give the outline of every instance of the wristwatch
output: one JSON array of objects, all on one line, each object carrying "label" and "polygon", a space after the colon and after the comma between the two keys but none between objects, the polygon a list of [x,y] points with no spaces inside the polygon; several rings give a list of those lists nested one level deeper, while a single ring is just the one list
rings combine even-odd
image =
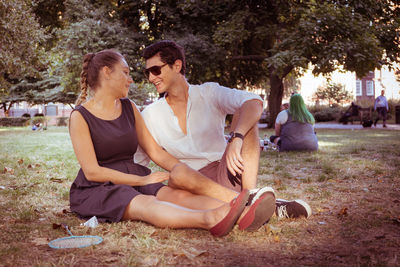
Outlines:
[{"label": "wristwatch", "polygon": [[231,131],[230,136],[228,140],[228,143],[232,142],[234,138],[238,137],[239,138],[243,140],[244,138],[244,136],[240,133],[236,132],[232,132]]}]

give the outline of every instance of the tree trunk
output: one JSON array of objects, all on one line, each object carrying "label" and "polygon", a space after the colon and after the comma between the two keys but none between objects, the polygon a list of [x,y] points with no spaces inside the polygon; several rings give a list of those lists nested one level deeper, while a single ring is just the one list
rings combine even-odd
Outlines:
[{"label": "tree trunk", "polygon": [[268,128],[274,128],[275,122],[275,120],[277,116],[280,111],[280,108],[282,101],[284,89],[283,84],[283,78],[281,78],[277,75],[271,74],[269,78],[270,78],[270,93],[268,97],[268,108],[270,115],[269,117]]},{"label": "tree trunk", "polygon": [[10,102],[8,107],[7,108],[7,103],[3,103],[3,108],[5,117],[9,117],[9,112],[11,108],[14,103],[15,102]]}]

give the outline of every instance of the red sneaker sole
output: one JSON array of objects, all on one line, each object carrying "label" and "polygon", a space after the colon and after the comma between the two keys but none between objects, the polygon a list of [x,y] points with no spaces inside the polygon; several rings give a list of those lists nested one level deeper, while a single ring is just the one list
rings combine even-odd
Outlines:
[{"label": "red sneaker sole", "polygon": [[264,196],[260,197],[250,208],[249,210],[244,216],[239,223],[239,229],[252,232],[257,230],[270,218],[271,218],[275,211],[275,197],[273,193],[267,192]]}]

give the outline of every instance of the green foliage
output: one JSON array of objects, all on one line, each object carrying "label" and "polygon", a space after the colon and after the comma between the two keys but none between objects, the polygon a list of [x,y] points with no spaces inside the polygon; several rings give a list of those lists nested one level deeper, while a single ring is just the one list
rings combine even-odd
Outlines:
[{"label": "green foliage", "polygon": [[19,77],[28,75],[33,77],[37,75],[38,70],[43,67],[44,52],[40,45],[46,39],[45,30],[41,28],[34,15],[29,1],[19,0],[0,0],[0,45],[2,49],[0,51],[0,81],[3,88],[6,79],[14,79]]},{"label": "green foliage", "polygon": [[[390,66],[400,58],[399,37],[399,6],[392,0],[374,1],[317,1],[313,0],[299,1],[185,1],[155,1],[141,0],[135,1],[61,0],[0,0],[1,35],[0,69],[10,72],[0,75],[0,82],[16,78],[13,83],[19,83],[24,76],[39,77],[39,72],[46,74],[41,80],[56,79],[61,83],[45,91],[28,89],[39,84],[39,79],[27,79],[19,90],[31,91],[18,94],[29,101],[46,101],[52,99],[65,103],[72,101],[79,92],[79,77],[83,54],[108,48],[115,48],[122,52],[131,68],[133,78],[138,84],[135,92],[138,103],[146,98],[147,89],[141,88],[143,61],[140,54],[144,46],[162,39],[173,39],[185,47],[187,58],[187,76],[190,83],[215,81],[227,86],[242,88],[249,86],[265,88],[265,95],[269,94],[268,99],[269,112],[273,121],[278,113],[285,88],[296,89],[295,77],[311,64],[314,74],[327,74],[341,66],[346,70],[355,71],[360,78],[367,72],[385,65]],[[1,86],[1,95],[8,95],[9,87]],[[43,65],[44,58],[50,62],[46,71]],[[33,94],[38,94],[42,100],[34,100]],[[51,40],[47,41],[45,33],[52,35]],[[44,54],[43,46],[51,50]],[[39,22],[34,18],[35,13]]]},{"label": "green foliage", "polygon": [[112,17],[104,7],[96,7],[90,4],[89,1],[65,0],[66,9],[65,14],[66,19],[64,28],[58,31],[58,37],[60,40],[52,51],[52,55],[55,60],[51,67],[55,75],[61,75],[61,84],[64,93],[71,93],[77,96],[80,90],[79,86],[80,74],[84,55],[90,52],[96,52],[105,49],[114,48],[120,51],[125,57],[131,68],[134,80],[140,75],[138,68],[142,64],[139,64],[138,54],[140,46],[140,42],[135,42],[136,34],[128,31],[117,19]]},{"label": "green foliage", "polygon": [[157,93],[153,85],[152,85],[148,83],[142,83],[136,83],[132,84],[128,94],[128,98],[134,101],[136,105],[143,105],[146,100],[150,98],[148,97],[151,96],[156,97]]},{"label": "green foliage", "polygon": [[353,97],[350,92],[346,90],[342,84],[340,84],[329,82],[326,86],[322,86],[318,87],[318,88],[314,95],[318,100],[324,100],[328,101],[329,105],[338,104],[345,101],[350,101]]},{"label": "green foliage", "polygon": [[32,11],[31,1],[19,0],[0,0],[0,91],[0,103],[4,104],[8,102],[9,90],[12,84],[25,77],[40,77],[40,71],[45,69],[46,61],[46,55],[41,43],[46,42],[46,37],[45,29],[41,28]]},{"label": "green foliage", "polygon": [[61,85],[61,77],[55,75],[51,76],[45,71],[41,79],[34,80],[30,82],[24,79],[15,85],[10,88],[8,97],[3,98],[9,102],[19,102],[26,101],[33,104],[45,104],[51,102],[58,102],[66,104],[74,102],[76,98],[75,94],[64,92],[63,88]]},{"label": "green foliage", "polygon": [[0,126],[8,127],[17,126],[26,126],[29,124],[30,118],[22,117],[17,117],[13,118],[3,117],[4,118],[0,118]]},{"label": "green foliage", "polygon": [[317,106],[308,107],[308,109],[312,114],[313,115],[316,122],[320,122],[333,121],[338,119],[343,111],[343,107],[332,107],[319,105]]}]

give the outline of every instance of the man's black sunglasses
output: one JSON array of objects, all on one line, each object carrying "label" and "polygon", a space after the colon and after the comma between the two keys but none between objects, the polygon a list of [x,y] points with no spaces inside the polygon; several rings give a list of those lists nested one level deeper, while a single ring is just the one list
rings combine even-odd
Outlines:
[{"label": "man's black sunglasses", "polygon": [[166,63],[160,66],[153,66],[149,68],[144,70],[144,73],[147,78],[149,78],[150,73],[151,73],[156,76],[161,74],[161,69],[169,63]]}]

